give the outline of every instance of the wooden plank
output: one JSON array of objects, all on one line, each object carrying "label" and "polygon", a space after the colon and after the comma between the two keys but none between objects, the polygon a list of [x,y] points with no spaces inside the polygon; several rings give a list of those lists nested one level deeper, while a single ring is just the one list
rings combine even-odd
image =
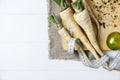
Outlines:
[{"label": "wooden plank", "polygon": [[[96,80],[118,80],[120,79],[119,74],[120,76],[120,73],[112,72],[113,73],[103,71],[101,75],[101,72],[97,71],[99,72],[91,71],[92,72],[86,71],[0,71],[0,77],[1,75],[0,79],[3,80],[35,80],[33,79],[38,80],[65,80],[63,79],[70,80],[79,80],[81,79],[86,80],[91,80],[89,79]],[[114,73],[114,77],[113,75]]]},{"label": "wooden plank", "polygon": [[107,45],[106,42],[108,35],[113,32],[120,32],[120,25],[119,27],[115,27],[111,26],[112,27],[107,27],[105,28],[101,27],[100,31],[101,29],[101,32],[99,42],[102,49],[103,50],[110,50]]},{"label": "wooden plank", "polygon": [[43,5],[43,1],[39,0],[28,0],[30,1],[26,0],[0,0],[0,14],[19,14],[23,13],[28,14],[40,14],[41,12],[41,16],[43,14],[47,14],[46,10],[47,12],[47,8],[45,8],[43,7],[47,5],[47,4],[45,0]]},{"label": "wooden plank", "polygon": [[[36,42],[43,41],[48,41],[47,32],[47,15],[0,15],[0,42],[20,42],[18,41],[26,42],[24,41],[28,42],[26,41],[30,42],[35,41],[33,42],[38,41]],[[45,33],[46,35],[46,36],[44,35]],[[46,18],[43,18],[44,17]]]},{"label": "wooden plank", "polygon": [[[98,41],[103,51],[104,50],[110,50],[107,45],[106,42],[108,35],[113,32],[120,32],[120,25],[119,21],[120,19],[120,15],[119,17],[120,11],[119,12],[120,5],[118,4],[119,2],[119,0],[118,1],[114,3],[114,1],[110,0],[112,1],[110,1],[106,4],[105,4],[102,2],[98,0],[86,0],[89,5],[89,8],[90,6],[92,13],[93,11],[93,15],[95,15],[96,19],[99,21],[100,25],[99,27],[101,28],[99,29],[100,35],[99,33],[100,37]],[[114,10],[113,10],[112,6],[113,8],[114,6]],[[112,7],[110,7],[111,5]],[[104,26],[103,24],[104,22]]]}]

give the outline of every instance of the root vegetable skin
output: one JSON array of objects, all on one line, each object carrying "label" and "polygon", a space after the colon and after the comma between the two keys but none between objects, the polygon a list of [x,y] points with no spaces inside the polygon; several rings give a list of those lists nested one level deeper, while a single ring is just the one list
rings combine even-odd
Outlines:
[{"label": "root vegetable skin", "polygon": [[96,39],[96,36],[93,25],[92,24],[92,23],[88,12],[85,8],[82,12],[74,14],[74,18],[75,20],[85,32],[89,40],[95,49],[98,53],[99,54],[102,56],[104,55],[100,48]]},{"label": "root vegetable skin", "polygon": [[100,33],[101,35],[100,28],[101,30],[99,23],[96,18],[96,17],[92,11],[88,3],[89,3],[88,0],[83,0],[83,2],[85,9],[87,9],[89,11],[89,15],[92,17],[95,22],[97,26],[97,31],[98,31],[97,35],[97,39],[101,38],[100,37]]},{"label": "root vegetable skin", "polygon": [[[64,50],[68,50],[68,46],[67,41],[63,38],[61,38],[62,47]],[[78,50],[76,47],[75,50]]]},{"label": "root vegetable skin", "polygon": [[[63,28],[58,31],[58,32],[62,39],[65,39],[63,40],[68,41],[72,38],[66,30],[67,29]],[[81,52],[86,60],[89,62],[87,63],[93,64],[91,62],[86,55],[82,48],[76,43],[74,44],[76,49],[81,51]]]},{"label": "root vegetable skin", "polygon": [[96,59],[97,60],[99,60],[99,56],[97,54],[95,50],[92,46],[91,44],[85,35],[82,30],[75,21],[73,16],[74,14],[72,9],[71,8],[67,8],[67,9],[61,12],[60,14],[62,21],[64,27],[69,26],[73,33],[73,37],[76,38],[80,39],[81,41],[86,47],[93,55]]},{"label": "root vegetable skin", "polygon": [[[66,42],[70,40],[72,38],[64,27],[61,25],[56,17],[56,15],[54,13],[52,14],[48,17],[49,22],[54,25],[57,30],[58,28],[58,33],[60,34],[61,38],[65,40]],[[90,61],[85,53],[81,47],[82,46],[80,46],[76,43],[74,44],[76,49],[80,51],[81,51],[81,52],[86,60],[91,64],[91,61]]]},{"label": "root vegetable skin", "polygon": [[65,39],[61,38],[62,47],[64,50],[68,50],[68,48],[67,43]]}]

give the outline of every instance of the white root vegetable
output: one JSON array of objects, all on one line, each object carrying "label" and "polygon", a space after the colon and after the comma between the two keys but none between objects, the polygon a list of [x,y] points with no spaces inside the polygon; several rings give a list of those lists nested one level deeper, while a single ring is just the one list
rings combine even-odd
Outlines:
[{"label": "white root vegetable", "polygon": [[96,17],[93,12],[91,8],[90,7],[89,1],[87,0],[83,0],[84,7],[89,11],[89,15],[92,16],[90,17],[94,19],[92,20],[94,20],[97,27],[97,31],[98,31],[97,35],[97,39],[101,38],[100,37],[100,32],[101,34],[100,29],[101,29],[98,21],[96,18]]},{"label": "white root vegetable", "polygon": [[74,18],[75,20],[85,32],[89,40],[97,52],[102,56],[104,55],[99,46],[97,41],[96,36],[93,25],[92,24],[89,14],[87,10],[88,9],[84,9],[82,12],[74,14]]},{"label": "white root vegetable", "polygon": [[85,35],[82,30],[75,21],[73,16],[74,14],[72,9],[71,8],[67,8],[67,9],[61,12],[60,11],[60,16],[62,20],[63,25],[64,27],[69,26],[73,33],[73,37],[76,38],[80,39],[80,40],[86,47],[93,55],[96,59],[97,60],[99,60],[99,57],[95,50]]},{"label": "white root vegetable", "polygon": [[[72,38],[65,28],[63,27],[62,26],[57,19],[55,15],[56,14],[53,14],[48,17],[49,22],[55,26],[58,30],[59,35],[60,33],[61,38],[65,40],[67,42]],[[76,43],[74,45],[76,49],[80,51],[83,55],[85,59],[86,59],[89,64],[91,64],[91,62],[81,47],[81,46]]]},{"label": "white root vegetable", "polygon": [[[70,40],[72,38],[66,30],[67,29],[63,28],[58,31],[59,35],[60,33],[61,38],[65,40],[66,42]],[[74,44],[76,49],[81,51],[81,52],[86,60],[87,60],[89,64],[92,64],[90,60],[88,58],[86,54],[80,46],[76,43]]]}]

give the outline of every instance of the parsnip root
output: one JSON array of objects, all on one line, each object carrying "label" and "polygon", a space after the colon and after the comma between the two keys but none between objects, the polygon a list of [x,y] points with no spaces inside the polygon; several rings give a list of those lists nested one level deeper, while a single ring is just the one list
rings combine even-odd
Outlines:
[{"label": "parsnip root", "polygon": [[84,9],[82,12],[74,14],[74,18],[75,20],[85,32],[88,38],[95,49],[97,51],[99,55],[103,56],[104,55],[99,46],[97,41],[96,36],[93,25],[92,24],[89,14],[87,10],[88,9]]},{"label": "parsnip root", "polygon": [[71,8],[67,8],[67,9],[61,12],[60,15],[62,20],[63,26],[66,26],[64,27],[69,26],[73,33],[73,37],[76,38],[80,39],[80,40],[87,48],[93,55],[96,59],[97,60],[99,60],[99,57],[95,50],[92,46],[91,44],[85,35],[82,30],[75,21],[73,16],[74,14],[72,9]]},{"label": "parsnip root", "polygon": [[[60,34],[61,38],[65,40],[66,42],[70,40],[72,38],[66,30],[67,29],[63,28],[59,30],[58,33]],[[90,60],[89,60],[87,56],[81,47],[76,43],[75,44],[75,48],[78,50],[80,50],[84,57],[88,62],[90,64],[92,64]]]}]

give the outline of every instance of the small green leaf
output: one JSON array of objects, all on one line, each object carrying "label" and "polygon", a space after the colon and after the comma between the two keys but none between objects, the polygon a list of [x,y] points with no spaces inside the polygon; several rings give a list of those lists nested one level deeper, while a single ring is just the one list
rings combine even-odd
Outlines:
[{"label": "small green leaf", "polygon": [[78,0],[75,2],[71,3],[72,6],[76,13],[77,12],[78,13],[82,11],[83,9],[82,0]]},{"label": "small green leaf", "polygon": [[67,8],[67,4],[65,0],[53,0],[59,7],[61,10],[62,11],[66,9]]},{"label": "small green leaf", "polygon": [[53,12],[50,16],[49,14],[48,20],[50,23],[54,25],[57,29],[61,29],[62,27],[58,20],[57,19],[55,14]]}]

